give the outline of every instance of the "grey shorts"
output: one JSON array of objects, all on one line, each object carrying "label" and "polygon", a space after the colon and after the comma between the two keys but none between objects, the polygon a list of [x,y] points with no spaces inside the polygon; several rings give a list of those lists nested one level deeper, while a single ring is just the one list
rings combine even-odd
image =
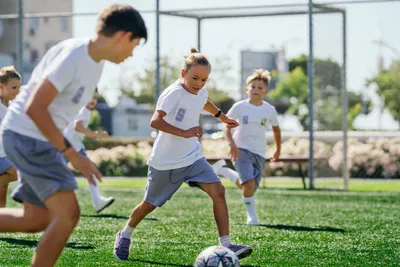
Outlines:
[{"label": "grey shorts", "polygon": [[13,166],[11,162],[5,157],[0,157],[0,175],[5,174],[9,168],[10,169]]},{"label": "grey shorts", "polygon": [[239,156],[238,160],[233,162],[234,167],[239,174],[240,182],[242,184],[247,181],[255,179],[256,185],[255,189],[257,189],[261,180],[264,168],[265,162],[265,158],[264,158],[257,154],[253,153],[248,150],[240,148],[241,155]]},{"label": "grey shorts", "polygon": [[221,181],[205,158],[201,158],[189,166],[181,168],[169,170],[159,170],[149,167],[148,176],[148,181],[146,185],[144,200],[149,203],[158,207],[163,206],[174,194],[185,181],[190,187],[198,187],[197,182],[206,183],[219,183]]},{"label": "grey shorts", "polygon": [[2,136],[4,149],[8,158],[14,165],[17,169],[19,174],[19,183],[12,195],[13,199],[19,202],[25,201],[42,208],[46,208],[44,202],[47,198],[59,190],[64,191],[70,191],[78,188],[75,178],[67,166],[62,155],[51,143],[39,140],[16,133],[10,130],[5,130]]}]

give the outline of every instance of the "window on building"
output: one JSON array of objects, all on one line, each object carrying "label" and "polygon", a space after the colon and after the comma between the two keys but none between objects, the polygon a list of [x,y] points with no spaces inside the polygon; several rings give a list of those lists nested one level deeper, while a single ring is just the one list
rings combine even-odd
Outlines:
[{"label": "window on building", "polygon": [[60,17],[60,20],[61,32],[66,33],[68,32],[69,25],[67,24],[69,24],[68,17]]},{"label": "window on building", "polygon": [[39,19],[35,17],[29,19],[29,33],[31,36],[35,35],[38,29],[39,25]]}]

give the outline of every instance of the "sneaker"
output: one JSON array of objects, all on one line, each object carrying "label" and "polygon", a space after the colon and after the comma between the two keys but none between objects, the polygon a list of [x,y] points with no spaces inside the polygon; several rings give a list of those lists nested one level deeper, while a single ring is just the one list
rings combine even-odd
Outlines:
[{"label": "sneaker", "polygon": [[260,225],[260,223],[257,218],[248,218],[247,221],[247,225],[251,226],[255,226]]},{"label": "sneaker", "polygon": [[126,238],[121,237],[121,231],[119,231],[116,236],[116,238],[114,246],[114,253],[113,253],[116,258],[120,260],[127,260],[129,256],[129,251],[131,240]]},{"label": "sneaker", "polygon": [[212,165],[211,165],[217,175],[219,174],[219,170],[224,166],[226,165],[226,161],[222,159],[220,160],[219,160]]},{"label": "sneaker", "polygon": [[249,256],[252,253],[253,249],[251,246],[242,245],[238,245],[230,244],[228,247],[228,249],[232,250],[238,258],[238,259],[242,259]]},{"label": "sneaker", "polygon": [[109,198],[102,197],[101,196],[99,200],[94,206],[95,210],[98,214],[100,212],[112,204],[115,200],[113,197],[107,197]]}]

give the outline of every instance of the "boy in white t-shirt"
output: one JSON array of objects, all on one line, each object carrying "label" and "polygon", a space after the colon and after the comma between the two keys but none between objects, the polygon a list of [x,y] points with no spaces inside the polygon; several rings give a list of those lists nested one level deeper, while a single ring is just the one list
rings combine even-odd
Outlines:
[{"label": "boy in white t-shirt", "polygon": [[[69,140],[74,149],[84,156],[87,157],[87,156],[83,142],[83,138],[85,135],[93,139],[98,140],[102,138],[109,137],[109,134],[105,131],[96,131],[94,132],[89,129],[88,128],[90,117],[91,112],[97,103],[98,93],[96,88],[96,90],[91,101],[79,111],[79,113],[74,119],[66,128],[64,131],[64,136]],[[90,193],[92,198],[94,209],[98,213],[105,209],[113,203],[115,199],[112,197],[104,197],[100,195],[99,189],[97,184],[88,183]]]},{"label": "boy in white t-shirt", "polygon": [[79,220],[80,210],[74,191],[78,187],[75,178],[65,163],[65,156],[78,171],[94,185],[94,179],[101,179],[101,174],[90,160],[77,152],[63,135],[62,132],[78,113],[80,109],[90,101],[103,70],[104,60],[119,64],[132,55],[133,50],[139,43],[141,39],[147,39],[147,31],[144,21],[139,12],[129,5],[111,5],[100,12],[97,22],[95,35],[91,38],[74,38],[63,41],[49,49],[34,70],[28,83],[9,107],[2,123],[3,132],[2,136],[4,149],[8,158],[19,171],[19,184],[12,194],[13,198],[23,203],[24,209],[0,209],[0,232],[45,232],[36,247],[31,266],[54,266]]},{"label": "boy in white t-shirt", "polygon": [[114,256],[121,260],[128,260],[132,233],[135,228],[146,216],[158,207],[163,206],[174,194],[184,182],[193,187],[198,187],[208,194],[213,201],[214,215],[218,229],[220,245],[227,247],[233,251],[240,259],[249,256],[253,250],[250,246],[234,245],[230,242],[228,211],[225,198],[225,190],[220,180],[202,154],[201,145],[198,140],[203,134],[203,130],[199,125],[199,119],[201,112],[205,110],[217,117],[230,128],[238,125],[236,121],[227,117],[211,102],[207,100],[209,94],[204,87],[212,67],[205,56],[192,49],[192,54],[186,57],[184,66],[181,72],[182,79],[177,81],[164,90],[157,102],[156,110],[149,125],[160,131],[155,141],[152,152],[148,161],[149,171],[144,200],[134,208],[125,227],[117,233],[114,248]]},{"label": "boy in white t-shirt", "polygon": [[274,107],[267,102],[263,101],[263,97],[267,94],[267,87],[270,81],[271,77],[268,71],[257,69],[252,75],[247,78],[247,82],[246,92],[249,98],[238,102],[234,104],[227,114],[231,118],[236,119],[239,123],[239,127],[233,130],[233,136],[231,129],[226,128],[224,132],[230,147],[230,156],[233,162],[236,171],[223,166],[227,163],[223,160],[216,162],[213,167],[217,174],[231,179],[242,191],[243,201],[247,209],[247,225],[259,225],[255,207],[255,199],[254,194],[259,185],[264,168],[267,143],[266,135],[267,127],[267,122],[271,124],[276,146],[276,150],[271,160],[272,161],[279,159],[281,147],[281,135],[277,113]]},{"label": "boy in white t-shirt", "polygon": [[[0,69],[0,122],[2,121],[5,115],[10,102],[10,101],[14,100],[18,93],[21,83],[21,75],[17,72],[13,66],[8,66]],[[0,208],[5,207],[6,203],[8,188],[9,183],[17,180],[17,170],[7,158],[2,145],[1,138],[0,139]]]}]

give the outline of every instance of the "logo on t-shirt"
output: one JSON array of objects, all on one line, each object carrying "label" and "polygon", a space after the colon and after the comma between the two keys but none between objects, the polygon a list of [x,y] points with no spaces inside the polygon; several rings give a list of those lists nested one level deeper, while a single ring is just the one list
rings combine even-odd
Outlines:
[{"label": "logo on t-shirt", "polygon": [[182,122],[184,118],[186,110],[183,108],[179,108],[179,109],[175,118],[176,121]]},{"label": "logo on t-shirt", "polygon": [[267,119],[265,118],[261,118],[261,126],[266,126],[267,122]]},{"label": "logo on t-shirt", "polygon": [[83,86],[79,88],[72,99],[72,102],[77,104],[78,103],[79,103],[82,96],[84,92],[85,88]]},{"label": "logo on t-shirt", "polygon": [[242,120],[243,122],[243,124],[248,124],[248,116],[246,115],[244,115]]}]

